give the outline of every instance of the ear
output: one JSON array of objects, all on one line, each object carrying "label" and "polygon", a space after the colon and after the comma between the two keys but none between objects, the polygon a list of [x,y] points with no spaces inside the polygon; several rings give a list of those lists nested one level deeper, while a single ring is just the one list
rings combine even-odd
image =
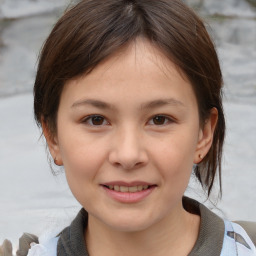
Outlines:
[{"label": "ear", "polygon": [[58,142],[57,135],[54,135],[50,129],[46,121],[43,120],[41,123],[42,123],[42,127],[43,133],[45,138],[51,155],[53,159],[55,164],[59,166],[63,165],[62,157],[61,156]]},{"label": "ear", "polygon": [[199,133],[197,146],[194,157],[194,164],[197,164],[201,162],[206,154],[207,154],[211,147],[213,140],[214,133],[215,129],[218,119],[218,111],[216,108],[212,108],[210,112],[210,116],[209,117],[206,121],[204,125],[200,130]]}]

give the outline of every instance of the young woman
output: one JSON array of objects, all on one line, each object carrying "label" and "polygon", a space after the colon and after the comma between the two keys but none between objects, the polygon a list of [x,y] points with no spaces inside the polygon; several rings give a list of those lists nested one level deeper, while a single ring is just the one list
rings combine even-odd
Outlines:
[{"label": "young woman", "polygon": [[177,256],[256,255],[255,246],[243,228],[237,224],[221,219],[198,202],[184,196],[192,170],[209,196],[214,182],[218,175],[221,185],[221,160],[225,129],[225,123],[222,105],[222,76],[214,46],[200,18],[179,0],[83,0],[64,14],[54,27],[45,44],[41,54],[34,89],[34,105],[36,121],[42,129],[50,152],[55,164],[64,167],[68,183],[72,192],[83,208],[70,226],[54,237],[31,246],[28,255],[42,255],[139,256],[144,255],[160,256],[173,255]]}]

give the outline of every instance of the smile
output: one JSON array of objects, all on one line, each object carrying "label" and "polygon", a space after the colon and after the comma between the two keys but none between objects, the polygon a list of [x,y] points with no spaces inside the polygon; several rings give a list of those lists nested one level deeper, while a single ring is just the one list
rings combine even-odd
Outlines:
[{"label": "smile", "polygon": [[121,182],[110,182],[112,183],[105,184],[101,184],[102,187],[105,191],[106,195],[114,200],[119,202],[122,203],[136,203],[141,201],[145,199],[154,191],[157,186],[158,185],[154,185],[143,182],[135,182],[131,183]]},{"label": "smile", "polygon": [[147,185],[131,186],[124,186],[114,185],[110,185],[108,186],[104,186],[111,190],[113,190],[119,192],[128,193],[126,192],[134,193],[144,190],[148,189],[151,186]]}]

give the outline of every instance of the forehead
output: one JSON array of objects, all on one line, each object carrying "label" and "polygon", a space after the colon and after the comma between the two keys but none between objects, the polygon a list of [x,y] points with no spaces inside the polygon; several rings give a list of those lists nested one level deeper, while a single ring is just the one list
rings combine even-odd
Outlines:
[{"label": "forehead", "polygon": [[119,50],[103,61],[98,65],[89,73],[77,79],[69,81],[65,84],[62,95],[62,99],[65,95],[65,100],[76,100],[88,97],[109,99],[113,103],[118,99],[124,98],[125,102],[129,98],[139,102],[153,100],[157,98],[175,98],[179,101],[184,101],[191,97],[195,100],[195,96],[190,83],[185,76],[170,59],[169,59],[156,47],[146,40],[138,39],[125,47]]},{"label": "forehead", "polygon": [[158,73],[171,79],[177,75],[181,76],[185,81],[188,81],[185,74],[181,70],[178,66],[173,63],[159,48],[151,43],[146,39],[139,37],[127,45],[126,45],[119,49],[108,57],[102,61],[94,68],[92,73],[90,73],[90,77],[98,77],[102,75],[106,76],[111,73],[114,69],[118,72],[122,72],[126,69],[132,69],[138,71],[138,75],[142,76],[146,74],[148,75],[148,71],[153,70],[155,71],[150,73],[153,75]]}]

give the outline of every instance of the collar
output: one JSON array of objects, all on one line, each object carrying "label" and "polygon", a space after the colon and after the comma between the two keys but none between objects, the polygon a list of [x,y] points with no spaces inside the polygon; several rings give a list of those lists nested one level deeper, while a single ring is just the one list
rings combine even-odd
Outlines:
[{"label": "collar", "polygon": [[225,229],[224,221],[218,216],[202,204],[194,200],[184,196],[183,201],[183,206],[188,212],[201,215],[200,229],[198,238],[192,250],[188,256],[213,256],[220,255],[221,253],[223,242],[224,237]]}]

